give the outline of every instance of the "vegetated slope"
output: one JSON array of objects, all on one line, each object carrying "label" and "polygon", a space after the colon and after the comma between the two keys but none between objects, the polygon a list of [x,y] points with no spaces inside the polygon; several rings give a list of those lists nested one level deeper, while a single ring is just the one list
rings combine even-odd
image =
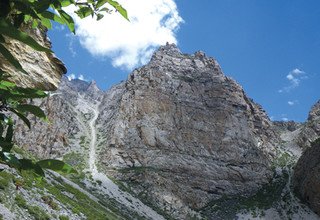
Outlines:
[{"label": "vegetated slope", "polygon": [[62,159],[76,168],[80,172],[80,176],[73,176],[72,179],[78,186],[73,183],[68,182],[73,188],[86,190],[89,194],[97,197],[96,202],[102,203],[104,207],[119,211],[121,216],[129,216],[134,218],[159,219],[163,219],[161,215],[154,211],[139,200],[133,197],[128,193],[123,191],[111,180],[106,175],[99,173],[96,167],[96,154],[95,156],[96,141],[100,136],[96,129],[96,120],[99,114],[98,109],[103,92],[98,89],[94,82],[89,83],[79,80],[68,81],[66,78],[63,78],[60,89],[50,94],[46,100],[34,100],[39,104],[46,109],[49,120],[49,123],[38,120],[34,120],[33,131],[28,131],[22,123],[17,125],[17,133],[14,139],[22,146],[38,158],[57,158]]},{"label": "vegetated slope", "polygon": [[41,181],[36,180],[32,173],[25,171],[21,173],[13,169],[6,167],[0,167],[6,169],[0,173],[0,219],[19,220],[26,220],[41,219],[45,220],[54,219],[65,220],[94,219],[98,219],[102,220],[107,219],[113,220],[120,219],[128,219],[128,215],[124,213],[122,214],[117,207],[110,204],[100,204],[99,199],[92,195],[87,191],[59,175],[51,173],[48,173],[45,179]]}]

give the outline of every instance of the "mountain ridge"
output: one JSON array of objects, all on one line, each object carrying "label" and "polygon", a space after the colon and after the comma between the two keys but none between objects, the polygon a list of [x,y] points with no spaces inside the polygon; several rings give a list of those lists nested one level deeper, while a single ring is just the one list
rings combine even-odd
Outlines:
[{"label": "mountain ridge", "polygon": [[96,83],[63,78],[59,89],[53,93],[44,101],[34,100],[46,109],[49,119],[52,123],[48,126],[43,122],[35,120],[33,132],[26,132],[21,123],[16,127],[19,132],[16,136],[17,142],[40,157],[53,157],[63,159],[89,175],[91,133],[89,123],[95,115],[81,101],[87,102],[90,106],[97,106],[99,113],[94,123],[97,128],[95,149],[97,170],[125,186],[131,193],[150,205],[177,219],[184,219],[190,216],[199,217],[200,210],[208,206],[211,202],[227,196],[241,196],[250,197],[274,178],[274,163],[290,145],[281,147],[282,132],[287,138],[286,142],[297,145],[298,149],[304,143],[302,137],[293,133],[300,129],[312,142],[315,134],[310,135],[309,127],[294,124],[275,126],[260,105],[256,104],[245,93],[242,87],[232,79],[224,75],[219,64],[215,59],[208,57],[201,51],[191,55],[181,53],[175,45],[167,44],[154,53],[149,64],[135,70],[129,75],[127,80],[116,85],[104,92],[97,88]]}]

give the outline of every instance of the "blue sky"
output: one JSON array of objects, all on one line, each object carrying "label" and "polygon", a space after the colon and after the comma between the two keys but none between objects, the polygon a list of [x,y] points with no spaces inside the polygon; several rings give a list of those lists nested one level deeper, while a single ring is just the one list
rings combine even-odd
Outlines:
[{"label": "blue sky", "polygon": [[305,1],[301,0],[270,0],[266,1],[250,0],[187,0],[137,0],[133,1],[123,0],[122,4],[126,7],[131,18],[130,24],[116,14],[107,16],[98,24],[91,20],[81,21],[76,18],[77,30],[77,35],[73,36],[64,28],[57,26],[50,32],[49,36],[53,43],[53,49],[59,58],[64,61],[68,69],[68,75],[96,81],[101,89],[106,89],[120,81],[125,79],[134,67],[138,67],[147,62],[154,49],[168,41],[176,43],[183,53],[192,53],[202,49],[207,55],[217,59],[226,75],[232,77],[242,85],[247,94],[263,107],[271,118],[275,120],[289,120],[304,121],[310,108],[320,97],[319,85],[320,81],[320,0]]}]

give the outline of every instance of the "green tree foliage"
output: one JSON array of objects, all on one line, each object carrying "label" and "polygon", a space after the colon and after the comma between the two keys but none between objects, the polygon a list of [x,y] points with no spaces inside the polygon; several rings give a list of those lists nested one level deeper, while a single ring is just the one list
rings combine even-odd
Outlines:
[{"label": "green tree foliage", "polygon": [[47,96],[45,92],[35,89],[17,87],[15,83],[5,80],[6,76],[5,77],[3,71],[0,76],[0,148],[1,146],[0,155],[0,162],[4,163],[19,170],[31,170],[39,176],[45,176],[43,169],[49,169],[66,173],[76,173],[76,171],[70,166],[62,161],[49,159],[48,160],[34,161],[30,159],[20,158],[20,159],[13,153],[11,151],[15,143],[13,142],[14,128],[14,121],[12,115],[14,114],[24,122],[27,127],[31,128],[31,124],[26,115],[31,114],[43,120],[47,120],[45,113],[38,106],[27,104],[26,100],[32,98],[43,98]]},{"label": "green tree foliage", "polygon": [[[67,26],[71,32],[75,33],[75,25],[73,19],[63,8],[70,6],[75,7],[75,13],[81,18],[91,16],[99,20],[104,17],[104,13],[110,13],[114,10],[128,20],[127,12],[118,2],[111,0],[0,0],[0,54],[22,74],[28,74],[14,56],[6,47],[6,40],[13,39],[25,44],[37,51],[52,53],[50,49],[41,45],[26,33],[22,31],[20,27],[24,24],[36,28],[40,26],[50,29],[53,21]],[[0,163],[4,163],[19,170],[31,170],[36,174],[41,177],[45,175],[43,169],[49,169],[66,173],[76,173],[76,171],[69,165],[61,161],[51,159],[36,161],[24,158],[18,158],[12,151],[14,144],[13,139],[15,122],[12,116],[15,115],[23,121],[28,128],[32,127],[27,115],[31,114],[43,120],[47,120],[45,113],[37,106],[28,104],[28,99],[39,98],[44,98],[47,96],[45,92],[37,89],[19,87],[14,83],[10,82],[10,73],[7,73],[0,69]]]}]

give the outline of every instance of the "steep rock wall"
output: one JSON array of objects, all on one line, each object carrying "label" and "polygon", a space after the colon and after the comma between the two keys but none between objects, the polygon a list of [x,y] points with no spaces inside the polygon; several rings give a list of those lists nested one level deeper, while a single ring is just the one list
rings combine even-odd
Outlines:
[{"label": "steep rock wall", "polygon": [[223,195],[244,194],[251,194],[263,184],[268,182],[273,174],[270,167],[278,138],[271,128],[271,123],[262,108],[247,97],[241,87],[233,80],[223,74],[219,65],[214,59],[206,57],[204,53],[198,52],[193,55],[184,55],[173,45],[167,45],[160,48],[153,56],[149,64],[133,72],[126,82],[113,88],[106,94],[100,107],[102,112],[97,120],[101,122],[99,131],[105,135],[99,155],[100,168],[109,174],[130,184],[138,194],[147,196],[154,204],[158,204],[172,214],[183,213],[184,208],[198,209],[204,207],[210,200],[219,198]]},{"label": "steep rock wall", "polygon": [[304,151],[298,161],[294,169],[294,174],[293,183],[294,189],[296,193],[302,200],[308,204],[313,211],[320,215],[320,153],[320,99],[311,109],[309,113],[308,119],[303,128],[299,134],[296,139],[298,144],[304,149]]},{"label": "steep rock wall", "polygon": [[81,103],[82,98],[94,105],[99,104],[99,115],[96,121],[98,169],[130,185],[135,193],[177,218],[185,219],[191,209],[196,210],[206,206],[210,201],[226,195],[248,195],[253,193],[272,178],[271,164],[275,155],[275,149],[279,141],[270,121],[263,109],[246,96],[241,86],[232,79],[223,74],[219,65],[214,59],[206,57],[204,53],[198,52],[193,55],[182,54],[175,45],[167,45],[160,48],[153,56],[150,63],[129,75],[128,80],[113,87],[103,94],[95,85],[77,80],[70,81],[64,79],[58,91],[54,92],[48,99],[41,103],[48,113],[51,124],[36,121],[32,132],[28,132],[21,124],[16,138],[20,144],[34,151],[39,157],[60,157],[71,152],[81,152],[83,157],[87,157],[86,139],[83,144],[81,140],[88,132],[84,122],[90,119]]}]

